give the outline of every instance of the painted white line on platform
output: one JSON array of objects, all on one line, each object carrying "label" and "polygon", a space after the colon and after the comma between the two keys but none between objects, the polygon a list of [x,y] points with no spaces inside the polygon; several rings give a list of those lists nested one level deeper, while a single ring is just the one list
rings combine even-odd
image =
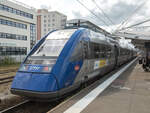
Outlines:
[{"label": "painted white line on platform", "polygon": [[89,104],[101,93],[116,79],[118,77],[132,64],[137,60],[137,58],[132,61],[122,69],[109,78],[101,84],[94,89],[80,100],[69,108],[70,109],[68,109],[63,113],[79,113],[89,105],[87,104]]}]

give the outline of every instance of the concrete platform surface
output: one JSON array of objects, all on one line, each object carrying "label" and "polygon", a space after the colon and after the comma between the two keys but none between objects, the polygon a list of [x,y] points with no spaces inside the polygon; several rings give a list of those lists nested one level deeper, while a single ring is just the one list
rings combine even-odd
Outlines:
[{"label": "concrete platform surface", "polygon": [[[150,113],[150,72],[144,72],[140,64],[134,63],[122,74],[114,81],[108,87],[84,108],[81,112],[82,113]],[[77,94],[66,101],[62,103],[55,108],[48,112],[49,113],[61,113],[65,112],[76,103],[91,91],[100,84],[104,81],[104,79],[97,82],[81,91]],[[76,111],[73,111],[69,113],[73,113]],[[107,79],[107,78],[108,77],[104,78]],[[82,103],[85,104],[87,103]]]}]

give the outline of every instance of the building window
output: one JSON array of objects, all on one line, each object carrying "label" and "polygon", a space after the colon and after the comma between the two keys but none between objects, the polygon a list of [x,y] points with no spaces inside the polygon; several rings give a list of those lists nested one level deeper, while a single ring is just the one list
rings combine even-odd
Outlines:
[{"label": "building window", "polygon": [[14,14],[22,16],[33,19],[33,14],[31,14],[18,10],[5,5],[0,4],[0,10],[6,11],[11,13],[15,13]]},{"label": "building window", "polygon": [[46,27],[46,24],[44,24],[44,27]]},{"label": "building window", "polygon": [[30,24],[30,48],[32,49],[36,42],[36,25],[34,24]]},{"label": "building window", "polygon": [[[5,46],[0,46],[0,54],[1,56],[6,55],[27,55],[27,47],[9,47]],[[1,42],[0,44],[1,45]]]},{"label": "building window", "polygon": [[53,23],[55,20],[56,19],[52,19]]},{"label": "building window", "polygon": [[50,22],[50,19],[47,21]]},{"label": "building window", "polygon": [[45,14],[44,18],[48,17],[46,16]]},{"label": "building window", "polygon": [[15,34],[4,33],[0,32],[0,38],[12,39],[21,40],[27,40],[27,36],[23,35],[19,35]]},{"label": "building window", "polygon": [[48,27],[50,27],[50,24],[48,24]]},{"label": "building window", "polygon": [[23,29],[27,29],[27,25],[25,24],[15,22],[7,20],[1,19],[0,20],[0,24],[6,25],[14,27],[22,28]]},{"label": "building window", "polygon": [[44,23],[46,23],[46,20],[44,20]]}]

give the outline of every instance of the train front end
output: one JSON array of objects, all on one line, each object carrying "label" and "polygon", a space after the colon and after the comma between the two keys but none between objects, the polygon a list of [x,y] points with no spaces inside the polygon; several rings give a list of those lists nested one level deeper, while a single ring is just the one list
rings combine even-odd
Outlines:
[{"label": "train front end", "polygon": [[73,29],[69,30],[60,30],[50,33],[38,42],[28,55],[27,57],[21,65],[20,68],[16,74],[11,86],[11,93],[14,94],[28,97],[37,99],[41,98],[44,99],[54,99],[58,97],[58,90],[62,87],[60,83],[61,77],[63,77],[62,75],[58,75],[59,73],[63,73],[63,72],[66,68],[67,63],[64,63],[68,61],[67,60],[69,53],[69,52],[73,44],[73,39],[71,42],[70,40],[70,36],[71,38],[73,34],[77,35],[74,33],[76,29]]}]

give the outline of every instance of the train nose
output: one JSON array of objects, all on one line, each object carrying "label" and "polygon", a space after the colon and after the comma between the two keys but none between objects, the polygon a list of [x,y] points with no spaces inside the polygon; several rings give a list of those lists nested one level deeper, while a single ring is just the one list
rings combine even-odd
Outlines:
[{"label": "train nose", "polygon": [[12,83],[11,89],[25,90],[39,92],[53,92],[58,90],[58,85],[55,78],[53,74],[45,74],[41,73],[43,74],[35,73],[24,73],[18,72],[15,77]]}]

